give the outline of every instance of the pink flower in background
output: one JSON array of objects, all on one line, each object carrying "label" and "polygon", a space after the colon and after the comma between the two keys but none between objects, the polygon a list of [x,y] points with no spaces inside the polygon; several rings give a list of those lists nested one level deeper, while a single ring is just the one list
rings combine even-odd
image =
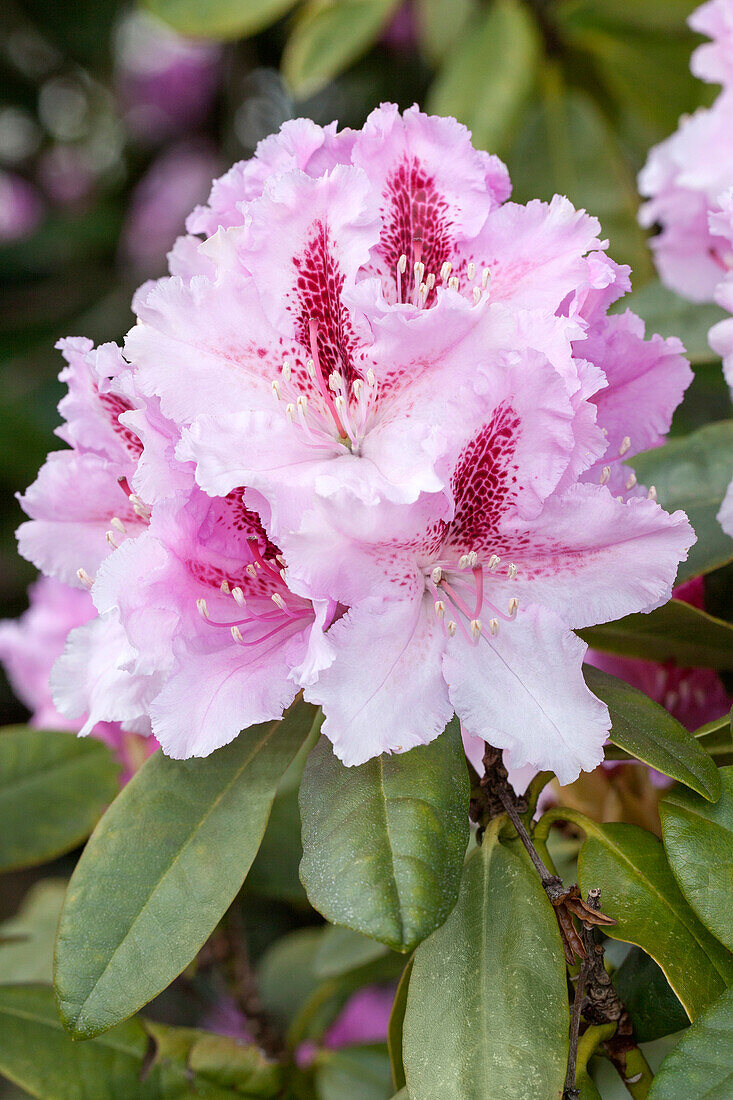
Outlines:
[{"label": "pink flower in background", "polygon": [[690,15],[688,22],[693,30],[710,38],[712,42],[701,45],[693,53],[690,66],[693,73],[699,78],[708,82],[726,85],[733,84],[733,5],[730,0],[709,0]]},{"label": "pink flower in background", "polygon": [[118,27],[115,42],[115,85],[127,128],[145,143],[154,143],[184,130],[193,130],[206,118],[216,93],[222,48],[217,44],[182,37],[156,18],[138,11],[124,16]]},{"label": "pink flower in background", "polygon": [[[29,609],[17,620],[0,622],[0,658],[14,692],[31,713],[30,725],[43,729],[78,730],[81,724],[60,714],[53,701],[49,682],[53,664],[62,653],[69,632],[96,617],[96,611],[87,590],[72,588],[50,577],[42,577],[29,589]],[[158,746],[154,738],[142,738],[116,723],[100,722],[90,732],[116,751],[126,770],[123,778],[127,779],[136,766]]]},{"label": "pink flower in background", "polygon": [[216,153],[205,146],[186,142],[172,147],[159,155],[132,193],[129,209],[121,232],[120,247],[123,260],[140,275],[156,274],[165,267],[165,257],[183,228],[185,218],[194,205],[204,199],[209,192],[218,164]]},{"label": "pink flower in background", "polygon": [[0,244],[21,239],[31,234],[43,220],[44,210],[43,200],[35,187],[17,174],[0,170]]},{"label": "pink flower in background", "polygon": [[[133,303],[138,319],[123,350],[69,344],[71,394],[62,406],[73,451],[52,457],[23,501],[33,520],[20,530],[22,552],[72,584],[81,565],[100,617],[74,631],[52,677],[65,714],[150,723],[166,752],[175,756],[206,755],[254,722],[278,718],[300,688],[327,713],[324,729],[345,763],[430,741],[457,710],[467,730],[509,750],[509,763],[555,768],[564,782],[597,763],[608,728],[607,710],[586,688],[580,671],[585,648],[571,629],[657,606],[668,598],[677,566],[695,537],[681,512],[670,517],[638,491],[622,460],[662,440],[691,375],[678,341],[647,338],[633,314],[607,318],[607,307],[629,289],[628,272],[606,257],[597,221],[558,196],[550,203],[509,204],[510,181],[501,161],[473,149],[468,132],[456,121],[381,106],[357,133],[295,120],[213,185],[208,205],[195,210],[170,256],[172,277],[142,286]],[[90,485],[82,500],[72,487]]]}]

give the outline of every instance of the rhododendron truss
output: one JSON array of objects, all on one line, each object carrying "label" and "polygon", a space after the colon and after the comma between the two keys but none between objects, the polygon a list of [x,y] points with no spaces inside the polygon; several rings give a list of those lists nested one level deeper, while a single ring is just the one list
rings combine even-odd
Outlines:
[{"label": "rhododendron truss", "polygon": [[586,647],[571,630],[653,608],[669,599],[676,571],[695,537],[683,513],[665,513],[626,465],[633,454],[661,443],[691,375],[678,340],[647,339],[634,314],[607,315],[608,307],[629,289],[628,271],[607,258],[597,221],[559,196],[550,203],[511,204],[509,175],[500,160],[472,148],[468,132],[455,121],[379,107],[357,133],[295,120],[214,185],[208,206],[195,211],[170,257],[172,276],[143,286],[133,302],[138,319],[120,350],[71,342],[65,437],[74,449],[52,457],[23,501],[32,521],[21,529],[21,551],[46,572],[89,584],[100,618],[72,633],[54,674],[56,704],[67,714],[87,711],[91,720],[147,721],[166,752],[175,757],[206,755],[255,722],[278,718],[301,688],[326,716],[324,731],[347,765],[432,741],[456,712],[467,732],[508,750],[509,763],[553,769],[564,783],[599,762],[610,724],[607,708],[586,688],[580,669]]}]

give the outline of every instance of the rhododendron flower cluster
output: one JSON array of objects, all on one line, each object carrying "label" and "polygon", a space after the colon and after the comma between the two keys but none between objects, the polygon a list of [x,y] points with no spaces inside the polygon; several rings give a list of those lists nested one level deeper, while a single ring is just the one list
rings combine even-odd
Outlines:
[{"label": "rhododendron flower cluster", "polygon": [[[690,27],[710,37],[713,41],[702,45],[694,52],[690,65],[695,76],[723,87],[712,107],[698,109],[695,114],[682,120],[676,133],[651,150],[646,166],[639,175],[639,191],[650,199],[641,208],[640,219],[645,226],[660,225],[662,230],[651,241],[661,279],[673,290],[694,301],[715,301],[733,315],[733,0],[708,0],[689,17]],[[720,322],[709,331],[710,348],[722,357],[726,379],[733,390],[733,319]],[[717,517],[726,532],[733,536],[733,481]]]},{"label": "rhododendron flower cluster", "polygon": [[52,676],[55,703],[65,715],[148,727],[172,757],[207,755],[251,724],[278,718],[300,690],[325,711],[324,731],[346,765],[431,741],[457,712],[466,732],[507,750],[508,763],[554,769],[563,783],[599,762],[610,724],[607,709],[586,687],[581,670],[585,647],[572,630],[656,607],[669,598],[677,568],[695,537],[683,513],[666,514],[627,466],[634,453],[661,443],[691,375],[678,340],[646,339],[642,322],[630,312],[608,315],[608,307],[629,289],[629,272],[606,256],[598,222],[563,199],[514,205],[504,164],[472,147],[469,133],[454,121],[384,105],[356,132],[294,120],[214,184],[207,206],[195,210],[170,256],[170,277],[142,286],[133,301],[137,320],[121,349],[77,339],[62,342],[69,394],[61,404],[69,450],[52,455],[22,502],[30,518],[19,530],[20,550],[47,574],[90,589],[98,616],[72,630]]}]

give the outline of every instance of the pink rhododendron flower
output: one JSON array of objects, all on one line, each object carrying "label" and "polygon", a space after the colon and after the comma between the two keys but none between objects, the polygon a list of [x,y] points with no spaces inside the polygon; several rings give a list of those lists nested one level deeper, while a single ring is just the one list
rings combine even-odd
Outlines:
[{"label": "pink rhododendron flower", "polygon": [[[607,710],[586,688],[580,671],[585,648],[571,629],[654,607],[668,599],[677,566],[695,537],[682,513],[669,516],[639,490],[624,460],[662,440],[691,375],[678,340],[645,339],[643,324],[631,314],[607,317],[608,306],[629,289],[628,272],[606,257],[597,221],[558,196],[550,203],[511,204],[507,171],[498,159],[472,149],[468,132],[456,121],[381,106],[358,133],[296,120],[214,184],[207,206],[195,210],[170,256],[171,277],[142,286],[133,303],[138,319],[123,350],[76,348],[93,380],[80,430],[65,433],[75,449],[52,459],[23,501],[35,522],[21,530],[21,549],[48,571],[74,577],[70,556],[94,578],[92,593],[99,615],[78,645],[73,639],[54,674],[60,705],[108,718],[124,704],[149,719],[165,750],[175,756],[206,755],[250,723],[278,717],[300,688],[325,709],[325,731],[346,764],[430,741],[457,711],[467,731],[508,749],[510,764],[554,768],[565,782],[598,762],[609,725]],[[47,469],[61,469],[66,494],[80,464],[104,481],[96,493],[105,518],[77,514],[78,543],[61,552],[51,535],[70,513]],[[113,428],[98,409],[107,392],[127,401]],[[112,514],[127,537],[98,541]],[[121,477],[132,496],[115,496]]]},{"label": "pink rhododendron flower", "polygon": [[730,0],[709,0],[690,15],[688,22],[693,30],[710,38],[712,42],[701,45],[694,52],[691,59],[691,70],[699,78],[708,82],[726,85],[733,84],[733,5]]},{"label": "pink rhododendron flower", "polygon": [[[692,731],[707,723],[722,717],[731,708],[731,701],[716,671],[712,669],[679,667],[672,662],[662,663],[629,658],[588,650],[586,662],[624,680],[644,692],[670,712],[676,719]],[[703,578],[696,578],[675,588],[674,598],[703,609]]]},{"label": "pink rhododendron flower", "polygon": [[43,219],[44,211],[43,201],[38,191],[33,185],[17,174],[0,170],[0,243],[18,240],[30,235],[38,226]]},{"label": "pink rhododendron flower", "polygon": [[[30,712],[30,725],[43,729],[78,730],[82,722],[69,719],[58,711],[51,696],[50,677],[55,660],[62,654],[67,637],[73,629],[88,622],[97,615],[88,591],[71,587],[49,577],[42,577],[29,589],[29,608],[17,621],[0,621],[0,658],[13,690]],[[119,723],[98,722],[90,732],[114,749],[125,767],[124,779],[128,779],[132,772],[157,745],[154,738],[141,738],[135,733],[124,729]]]}]

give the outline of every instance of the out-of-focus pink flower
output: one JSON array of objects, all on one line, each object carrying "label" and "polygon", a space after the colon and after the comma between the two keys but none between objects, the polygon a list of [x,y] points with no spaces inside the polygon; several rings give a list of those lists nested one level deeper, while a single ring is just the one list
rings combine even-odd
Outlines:
[{"label": "out-of-focus pink flower", "polygon": [[336,1021],[327,1032],[324,1038],[324,1045],[330,1049],[359,1044],[386,1042],[388,1026],[394,999],[394,986],[366,986],[356,992],[349,998]]},{"label": "out-of-focus pink flower", "polygon": [[193,40],[179,35],[155,18],[138,11],[125,16],[120,23],[115,40],[115,81],[118,97],[128,129],[136,136],[147,143],[154,143],[184,130],[192,131],[206,118],[217,89],[221,47],[215,43]]},{"label": "out-of-focus pink flower", "polygon": [[28,236],[39,226],[44,214],[44,203],[39,193],[33,185],[15,173],[0,170],[0,243],[18,240]]},{"label": "out-of-focus pink flower", "polygon": [[[671,662],[661,663],[630,658],[589,650],[586,656],[586,662],[629,683],[663,706],[681,723],[691,731],[724,715],[731,708],[731,701],[717,673],[713,669],[680,667]],[[674,598],[703,609],[703,578],[695,578],[674,589]]]},{"label": "out-of-focus pink flower", "polygon": [[[0,658],[14,692],[31,713],[30,724],[41,729],[78,730],[83,723],[79,720],[71,720],[59,713],[52,699],[50,677],[54,662],[62,655],[69,632],[96,617],[96,611],[88,591],[70,587],[50,577],[42,577],[29,589],[29,608],[19,619],[0,622]],[[91,734],[114,748],[125,768],[123,779],[127,779],[136,766],[157,747],[156,739],[142,737],[131,731],[125,731],[119,723],[99,722],[90,730]]]},{"label": "out-of-focus pink flower", "polygon": [[52,202],[62,205],[73,205],[81,202],[89,196],[96,184],[96,175],[89,163],[88,157],[83,148],[69,144],[53,146],[42,153],[38,161],[38,176],[41,184]]},{"label": "out-of-focus pink flower", "polygon": [[[75,450],[52,458],[23,501],[34,521],[21,529],[21,550],[47,570],[73,579],[72,558],[90,574],[99,619],[76,631],[54,673],[58,703],[71,716],[85,708],[95,720],[149,716],[165,750],[174,756],[206,755],[254,722],[278,718],[300,687],[327,712],[325,730],[343,761],[354,765],[384,751],[402,751],[438,736],[455,710],[468,730],[508,749],[509,764],[554,768],[564,782],[597,763],[609,724],[607,710],[587,689],[580,673],[584,647],[571,629],[654,607],[668,598],[676,568],[694,537],[683,513],[668,514],[640,493],[621,461],[661,440],[691,375],[678,341],[648,340],[634,315],[608,319],[607,308],[629,288],[628,271],[606,257],[598,222],[557,195],[551,203],[511,204],[509,176],[500,160],[472,148],[468,132],[456,122],[384,105],[356,133],[294,121],[213,185],[208,204],[195,210],[170,256],[172,277],[144,285],[134,299],[138,322],[120,349],[76,349],[93,387],[64,431]],[[76,541],[58,539],[59,524],[68,522],[78,465],[101,480],[82,508],[110,516],[110,487],[124,477],[132,517],[101,546],[86,511]],[[124,398],[114,425],[100,413],[99,394]]]},{"label": "out-of-focus pink flower", "polygon": [[709,0],[691,14],[688,21],[691,28],[699,33],[708,36],[712,41],[699,46],[694,52],[691,59],[691,71],[699,78],[708,82],[726,85],[733,84],[733,3],[729,0]]},{"label": "out-of-focus pink flower", "polygon": [[165,258],[183,229],[186,217],[192,208],[208,195],[218,164],[216,153],[204,145],[181,142],[158,156],[133,192],[120,241],[122,259],[140,275],[154,275],[165,269]]},{"label": "out-of-focus pink flower", "polygon": [[416,45],[418,36],[417,29],[417,17],[412,0],[403,0],[384,30],[380,40],[386,46],[397,51],[407,52],[412,50]]}]

